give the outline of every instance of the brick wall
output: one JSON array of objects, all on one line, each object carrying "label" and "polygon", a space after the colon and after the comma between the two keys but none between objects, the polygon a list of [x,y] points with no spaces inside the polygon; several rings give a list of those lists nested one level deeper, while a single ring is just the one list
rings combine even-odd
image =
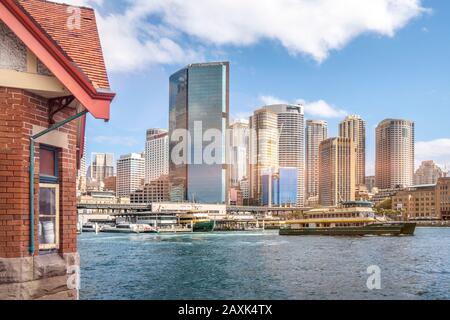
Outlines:
[{"label": "brick wall", "polygon": [[[29,256],[29,179],[28,175],[29,165],[29,138],[32,132],[33,125],[49,128],[47,100],[43,98],[23,90],[0,87],[0,258],[15,258]],[[68,135],[69,145],[67,149],[61,149],[59,162],[61,183],[60,184],[60,253],[71,253],[76,252],[76,224],[77,220],[76,205],[76,142],[77,122],[71,122],[58,130]],[[36,172],[35,185],[36,195],[35,199],[36,217],[35,227],[36,241],[36,255],[38,251],[38,221],[39,151],[39,144],[36,144]],[[71,109],[66,109],[56,115],[55,120],[60,121],[76,113]]]}]

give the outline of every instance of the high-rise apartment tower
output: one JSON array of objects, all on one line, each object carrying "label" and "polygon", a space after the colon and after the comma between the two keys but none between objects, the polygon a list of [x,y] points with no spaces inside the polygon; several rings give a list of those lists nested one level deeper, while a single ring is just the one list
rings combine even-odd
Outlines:
[{"label": "high-rise apartment tower", "polygon": [[328,126],[326,121],[316,120],[308,120],[306,124],[306,192],[308,203],[315,203],[318,201],[319,189],[319,147],[322,141],[326,140],[328,137]]},{"label": "high-rise apartment tower", "polygon": [[356,115],[350,115],[340,123],[339,128],[339,133],[340,137],[346,138],[350,138],[353,142],[355,146],[356,150],[356,186],[365,186],[366,168],[366,122],[362,120],[360,116]]},{"label": "high-rise apartment tower", "polygon": [[147,129],[145,152],[145,183],[149,183],[160,178],[162,176],[168,175],[169,171],[169,139],[167,130],[157,129]]},{"label": "high-rise apartment tower", "polygon": [[355,201],[356,187],[356,149],[352,140],[348,138],[331,138],[322,142],[320,146],[319,153],[320,170],[319,177],[319,204],[325,206],[335,206],[342,202],[351,201]]},{"label": "high-rise apartment tower", "polygon": [[392,189],[398,187],[408,187],[413,185],[415,154],[415,127],[414,122],[400,119],[386,119],[379,124],[376,129],[376,186],[380,189]]}]

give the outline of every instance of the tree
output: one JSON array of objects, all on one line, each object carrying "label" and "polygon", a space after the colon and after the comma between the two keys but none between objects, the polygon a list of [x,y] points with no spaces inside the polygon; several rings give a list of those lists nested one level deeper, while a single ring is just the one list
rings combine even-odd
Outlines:
[{"label": "tree", "polygon": [[392,210],[392,198],[386,198],[381,202],[376,205],[375,206],[375,210]]}]

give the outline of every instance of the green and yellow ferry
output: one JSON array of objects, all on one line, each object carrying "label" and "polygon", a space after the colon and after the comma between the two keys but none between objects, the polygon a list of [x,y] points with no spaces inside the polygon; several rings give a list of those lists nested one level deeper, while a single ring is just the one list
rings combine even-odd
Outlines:
[{"label": "green and yellow ferry", "polygon": [[324,208],[311,210],[305,213],[303,218],[284,222],[280,229],[279,234],[284,236],[291,235],[311,235],[334,236],[357,236],[376,235],[380,236],[387,235],[395,236],[406,235],[414,235],[416,223],[404,222],[389,222],[383,217],[377,217],[373,209],[373,204],[370,202],[353,201],[343,203],[335,208]]},{"label": "green and yellow ferry", "polygon": [[188,212],[190,213],[181,214],[177,215],[179,224],[182,226],[185,226],[191,228],[192,232],[210,232],[214,231],[215,227],[215,221],[210,218],[208,213]]}]

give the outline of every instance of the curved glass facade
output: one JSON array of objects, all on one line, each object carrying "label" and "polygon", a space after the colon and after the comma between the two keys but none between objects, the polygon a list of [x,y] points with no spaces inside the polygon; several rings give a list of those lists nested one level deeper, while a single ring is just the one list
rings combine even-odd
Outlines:
[{"label": "curved glass facade", "polygon": [[175,164],[171,156],[170,173],[172,185],[183,186],[185,191],[184,200],[206,203],[223,204],[227,202],[228,177],[226,161],[226,133],[229,123],[228,115],[229,107],[229,84],[229,63],[223,63],[212,63],[191,65],[173,75],[170,81],[170,134],[171,138],[170,149],[170,155],[179,142],[173,141],[172,136],[176,129],[187,129],[191,142],[185,158],[185,163],[181,165]]}]

